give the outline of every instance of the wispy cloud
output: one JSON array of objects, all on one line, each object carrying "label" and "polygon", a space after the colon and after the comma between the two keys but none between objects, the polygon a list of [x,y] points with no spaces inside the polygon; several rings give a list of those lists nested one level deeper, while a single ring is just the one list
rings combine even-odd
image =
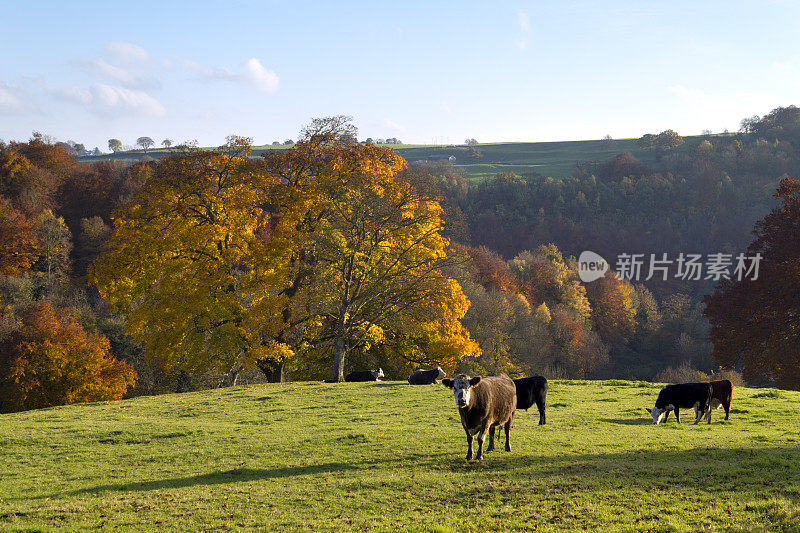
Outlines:
[{"label": "wispy cloud", "polygon": [[385,118],[381,121],[381,125],[386,128],[399,132],[407,132],[406,128],[399,124],[391,120]]},{"label": "wispy cloud", "polygon": [[77,87],[64,87],[50,88],[49,92],[58,100],[82,105],[94,113],[103,115],[111,113],[138,116],[160,117],[166,114],[166,108],[155,98],[143,91],[130,89],[123,87],[104,84],[95,84],[88,89]]},{"label": "wispy cloud", "polygon": [[151,61],[149,54],[143,47],[132,43],[120,42],[110,42],[105,45],[105,52],[118,64],[133,64],[150,63]]},{"label": "wispy cloud", "polygon": [[244,63],[239,71],[233,71],[226,67],[219,67],[213,68],[191,60],[180,60],[180,64],[184,69],[198,73],[201,79],[208,81],[226,81],[249,86],[262,92],[273,93],[278,92],[280,85],[280,78],[274,71],[263,66],[259,59],[251,58]]},{"label": "wispy cloud", "polygon": [[515,45],[521,50],[525,50],[527,48],[529,33],[530,35],[530,17],[525,13],[520,10],[517,14],[517,19],[519,27],[519,32],[515,41]]},{"label": "wispy cloud", "polygon": [[18,87],[14,85],[5,84],[0,81],[0,114],[5,115],[11,115],[25,113],[35,108],[27,99],[24,92]]}]

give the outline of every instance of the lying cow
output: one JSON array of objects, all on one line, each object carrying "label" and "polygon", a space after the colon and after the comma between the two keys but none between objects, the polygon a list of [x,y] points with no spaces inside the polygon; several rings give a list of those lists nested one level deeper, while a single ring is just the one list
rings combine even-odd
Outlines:
[{"label": "lying cow", "polygon": [[408,383],[412,385],[422,385],[437,384],[437,379],[446,376],[446,374],[441,367],[437,367],[437,369],[431,370],[416,369],[408,378]]},{"label": "lying cow", "polygon": [[695,424],[697,424],[710,407],[712,391],[711,383],[689,383],[683,384],[668,385],[661,389],[653,409],[645,409],[652,417],[655,425],[665,420],[670,410],[674,410],[677,421],[680,423],[679,408],[694,408],[696,415]]},{"label": "lying cow", "polygon": [[355,371],[348,374],[345,378],[345,382],[356,382],[379,381],[379,378],[383,378],[384,374],[381,368],[376,370],[362,371]]},{"label": "lying cow", "polygon": [[474,460],[481,460],[483,456],[483,444],[488,432],[489,444],[486,451],[494,451],[494,428],[498,426],[505,427],[505,450],[511,452],[509,436],[517,402],[516,389],[512,380],[507,375],[484,377],[471,377],[460,373],[453,379],[443,379],[442,384],[454,390],[455,402],[458,407],[463,427],[465,431],[468,445],[467,460],[473,460],[473,436],[477,434],[478,450]]},{"label": "lying cow", "polygon": [[516,388],[517,400],[517,409],[528,409],[535,403],[539,412],[539,425],[543,425],[546,423],[545,412],[545,404],[548,384],[546,378],[539,376],[532,376],[525,378],[517,379],[513,380]]},{"label": "lying cow", "polygon": [[711,381],[710,384],[712,388],[712,396],[710,408],[707,412],[706,417],[709,423],[711,423],[711,413],[712,409],[718,409],[719,407],[723,407],[725,411],[725,420],[728,420],[730,412],[730,408],[732,399],[732,392],[733,386],[730,380],[720,380],[716,381]]}]

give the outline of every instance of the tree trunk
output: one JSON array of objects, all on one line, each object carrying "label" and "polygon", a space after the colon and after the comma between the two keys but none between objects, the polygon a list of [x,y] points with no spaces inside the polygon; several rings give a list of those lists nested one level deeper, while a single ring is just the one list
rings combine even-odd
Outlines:
[{"label": "tree trunk", "polygon": [[281,359],[279,360],[263,360],[257,361],[257,365],[267,378],[268,382],[273,383],[281,383],[285,382],[285,367],[286,359]]},{"label": "tree trunk", "polygon": [[344,381],[344,366],[346,353],[346,349],[344,339],[342,336],[337,336],[334,343],[334,368],[333,381],[340,382]]}]

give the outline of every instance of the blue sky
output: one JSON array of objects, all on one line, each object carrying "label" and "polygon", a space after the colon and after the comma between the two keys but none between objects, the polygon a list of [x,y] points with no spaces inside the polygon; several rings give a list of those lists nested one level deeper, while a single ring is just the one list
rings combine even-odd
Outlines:
[{"label": "blue sky", "polygon": [[776,106],[800,105],[800,3],[793,1],[687,1],[437,2],[321,2],[250,0],[223,2],[64,2],[0,0],[3,16],[0,22],[0,140],[26,140],[33,130],[107,150],[107,139],[114,137],[132,145],[140,135],[219,146],[228,134],[252,136],[257,145],[295,137],[301,126],[316,116],[352,114],[362,137],[397,137],[407,143],[460,142],[471,136],[482,142],[566,140],[633,137],[670,128],[684,134],[737,129],[741,118],[767,113]]}]

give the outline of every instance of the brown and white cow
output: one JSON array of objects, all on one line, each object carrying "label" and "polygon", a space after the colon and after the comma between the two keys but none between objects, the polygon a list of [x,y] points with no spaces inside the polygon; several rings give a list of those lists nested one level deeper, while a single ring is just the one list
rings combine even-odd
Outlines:
[{"label": "brown and white cow", "polygon": [[487,434],[489,434],[489,444],[486,451],[494,451],[494,428],[500,426],[505,428],[505,450],[511,452],[509,436],[517,402],[515,383],[506,375],[483,377],[472,377],[460,373],[452,379],[443,379],[442,384],[454,390],[455,402],[458,407],[468,444],[467,460],[473,460],[473,437],[477,435],[478,450],[474,460],[481,460],[483,456],[483,444]]}]

